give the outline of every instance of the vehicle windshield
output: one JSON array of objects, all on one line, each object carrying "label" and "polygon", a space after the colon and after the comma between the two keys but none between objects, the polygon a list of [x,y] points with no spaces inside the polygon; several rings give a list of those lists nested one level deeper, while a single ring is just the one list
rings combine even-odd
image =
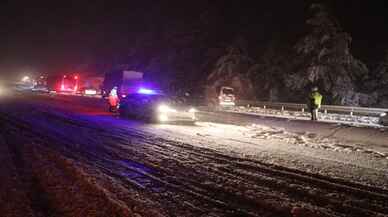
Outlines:
[{"label": "vehicle windshield", "polygon": [[234,90],[230,88],[226,88],[222,90],[222,94],[229,95],[230,95],[234,94]]}]

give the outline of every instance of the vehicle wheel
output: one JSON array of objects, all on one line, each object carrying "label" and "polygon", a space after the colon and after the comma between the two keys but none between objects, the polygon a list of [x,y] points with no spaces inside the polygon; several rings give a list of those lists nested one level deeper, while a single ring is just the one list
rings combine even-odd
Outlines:
[{"label": "vehicle wheel", "polygon": [[142,115],[141,119],[145,122],[150,124],[158,122],[157,121],[157,119],[155,115],[147,115],[146,113]]},{"label": "vehicle wheel", "polygon": [[214,110],[212,111],[218,112],[223,110],[223,107],[219,105],[215,105],[214,108]]},{"label": "vehicle wheel", "polygon": [[128,107],[124,106],[122,104],[118,110],[119,115],[122,117],[128,117],[129,115],[127,109],[127,108]]},{"label": "vehicle wheel", "polygon": [[127,112],[126,114],[125,110],[121,110],[120,108],[119,113],[120,117],[128,117]]},{"label": "vehicle wheel", "polygon": [[217,110],[216,106],[217,108],[217,105],[213,102],[209,102],[207,108],[208,106],[209,111],[213,111],[213,112]]}]

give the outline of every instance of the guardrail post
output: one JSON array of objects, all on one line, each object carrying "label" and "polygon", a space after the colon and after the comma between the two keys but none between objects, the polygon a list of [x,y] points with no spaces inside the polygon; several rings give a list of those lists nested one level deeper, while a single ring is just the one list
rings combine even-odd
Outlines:
[{"label": "guardrail post", "polygon": [[353,109],[352,107],[350,114],[350,116],[353,116]]},{"label": "guardrail post", "polygon": [[284,110],[284,106],[282,106],[281,109],[282,113]]},{"label": "guardrail post", "polygon": [[264,104],[263,109],[266,109],[266,105],[265,106]]},{"label": "guardrail post", "polygon": [[325,109],[324,112],[324,114],[327,114],[327,109]]},{"label": "guardrail post", "polygon": [[303,114],[305,111],[305,109],[303,107],[302,110]]}]

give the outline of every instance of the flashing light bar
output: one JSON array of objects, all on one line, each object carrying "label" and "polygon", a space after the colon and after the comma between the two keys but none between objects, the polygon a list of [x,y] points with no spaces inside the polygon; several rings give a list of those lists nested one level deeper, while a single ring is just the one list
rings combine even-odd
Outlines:
[{"label": "flashing light bar", "polygon": [[155,94],[157,93],[154,91],[155,90],[144,88],[139,88],[137,92],[137,93],[142,94],[150,95]]}]

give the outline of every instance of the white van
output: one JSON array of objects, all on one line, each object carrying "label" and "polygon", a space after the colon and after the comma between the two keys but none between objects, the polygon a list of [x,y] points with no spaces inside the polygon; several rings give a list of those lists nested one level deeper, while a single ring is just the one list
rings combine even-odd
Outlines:
[{"label": "white van", "polygon": [[380,115],[379,124],[383,125],[388,126],[388,117],[387,113],[383,113]]},{"label": "white van", "polygon": [[219,101],[219,105],[225,107],[231,106],[235,106],[235,98],[234,89],[230,87],[224,86],[220,88],[219,96],[218,97]]}]

